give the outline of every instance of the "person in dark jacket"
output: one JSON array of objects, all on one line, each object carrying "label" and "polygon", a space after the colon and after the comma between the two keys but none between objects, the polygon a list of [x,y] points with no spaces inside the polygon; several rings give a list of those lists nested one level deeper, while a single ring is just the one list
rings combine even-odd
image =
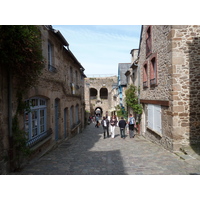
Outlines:
[{"label": "person in dark jacket", "polygon": [[119,121],[118,125],[120,129],[121,138],[124,138],[125,140],[125,132],[126,122],[122,116],[120,121]]},{"label": "person in dark jacket", "polygon": [[105,135],[107,131],[107,136],[109,139],[109,120],[105,117],[103,117],[103,120],[101,122],[102,128],[103,126],[104,134],[104,138],[105,140]]}]

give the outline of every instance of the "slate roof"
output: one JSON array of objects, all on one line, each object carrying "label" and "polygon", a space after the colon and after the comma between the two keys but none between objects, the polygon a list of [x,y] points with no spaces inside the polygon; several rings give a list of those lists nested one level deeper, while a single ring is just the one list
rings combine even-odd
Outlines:
[{"label": "slate roof", "polygon": [[130,69],[131,65],[131,63],[119,63],[118,66],[118,78],[120,82],[120,85],[127,85],[127,81],[125,73]]}]

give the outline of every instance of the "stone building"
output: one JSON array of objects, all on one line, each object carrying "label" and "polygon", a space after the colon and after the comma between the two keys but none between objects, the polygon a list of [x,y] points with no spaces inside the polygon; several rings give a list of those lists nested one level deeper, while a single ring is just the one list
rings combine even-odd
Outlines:
[{"label": "stone building", "polygon": [[200,53],[200,26],[190,25],[179,26],[177,25],[156,25],[148,26],[146,25],[142,27],[140,43],[138,57],[139,55],[138,65],[140,69],[140,101],[143,105],[144,111],[142,117],[141,131],[144,136],[170,150],[178,150],[185,145],[192,145],[200,142],[200,69],[200,61],[199,57]]},{"label": "stone building", "polygon": [[107,77],[91,78],[85,78],[85,97],[86,109],[91,115],[100,114],[100,116],[105,116],[106,114],[111,115],[115,112],[115,106],[117,106],[117,79],[116,75],[111,77]]},{"label": "stone building", "polygon": [[[126,71],[125,76],[126,76],[127,88],[131,85],[133,85],[137,87],[138,89],[139,87],[139,76],[138,63],[137,65],[138,61],[138,49],[132,49],[130,53],[131,55],[131,64],[130,68]],[[127,108],[128,113],[134,114],[135,116],[133,109],[128,107]]]},{"label": "stone building", "polygon": [[[39,26],[40,31],[41,31],[43,55],[45,60],[45,66],[39,79],[37,86],[30,89],[24,97],[24,101],[31,105],[31,112],[25,111],[24,115],[20,116],[20,127],[28,133],[28,140],[27,144],[32,151],[31,158],[43,152],[49,147],[66,138],[72,137],[74,135],[81,132],[84,127],[84,115],[85,111],[84,90],[84,68],[79,62],[70,50],[68,43],[60,32],[61,31],[56,30],[51,26]],[[7,76],[4,71],[1,71],[0,76],[1,77],[0,82],[1,89],[0,100],[0,120],[1,124],[0,128],[2,133],[0,138],[1,146],[0,168],[2,169],[1,173],[4,175],[9,168],[9,164],[5,159],[6,157],[9,162],[9,152],[12,147],[9,143],[8,135],[9,125],[7,119],[12,117],[16,109],[16,100],[14,87],[10,86],[13,94],[11,99],[12,109],[12,116],[8,116],[8,93]]]}]

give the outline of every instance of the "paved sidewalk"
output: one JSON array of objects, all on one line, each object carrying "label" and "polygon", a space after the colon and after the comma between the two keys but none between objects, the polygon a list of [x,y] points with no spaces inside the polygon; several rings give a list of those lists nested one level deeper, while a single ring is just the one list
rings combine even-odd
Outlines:
[{"label": "paved sidewalk", "polygon": [[38,175],[111,175],[179,175],[200,174],[200,170],[199,165],[194,165],[180,158],[180,157],[145,139],[141,136],[136,135],[135,138],[131,139],[127,136],[125,140],[120,137],[118,126],[116,129],[116,136],[114,139],[110,138],[103,139],[103,131],[102,127],[96,129],[94,124],[90,124],[83,132],[72,138],[63,142],[56,148],[37,160],[35,163],[29,164],[20,172],[12,174]]}]

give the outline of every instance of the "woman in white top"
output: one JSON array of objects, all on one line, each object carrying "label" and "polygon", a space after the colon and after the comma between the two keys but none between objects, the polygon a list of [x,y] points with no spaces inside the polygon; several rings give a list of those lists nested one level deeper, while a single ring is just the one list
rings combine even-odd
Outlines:
[{"label": "woman in white top", "polygon": [[115,115],[111,117],[110,123],[111,127],[110,125],[111,129],[111,138],[114,138],[115,136],[115,127],[116,127],[118,122],[117,119],[116,115]]}]

